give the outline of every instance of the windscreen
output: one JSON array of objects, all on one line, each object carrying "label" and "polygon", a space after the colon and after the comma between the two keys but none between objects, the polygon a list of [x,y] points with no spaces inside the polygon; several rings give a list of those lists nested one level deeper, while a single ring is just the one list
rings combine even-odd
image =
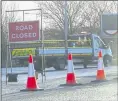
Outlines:
[{"label": "windscreen", "polygon": [[72,35],[74,36],[69,36],[69,47],[92,47],[92,43],[91,36],[89,35]]}]

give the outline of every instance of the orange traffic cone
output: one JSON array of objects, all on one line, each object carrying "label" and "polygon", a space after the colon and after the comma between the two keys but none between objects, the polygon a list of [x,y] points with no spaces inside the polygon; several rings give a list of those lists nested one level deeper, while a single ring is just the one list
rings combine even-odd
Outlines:
[{"label": "orange traffic cone", "polygon": [[76,84],[76,79],[74,71],[73,62],[72,58],[72,54],[69,53],[68,56],[68,71],[66,79],[66,84],[71,84],[69,85],[73,84]]},{"label": "orange traffic cone", "polygon": [[101,49],[98,55],[98,66],[96,79],[99,80],[104,80],[105,78],[104,66],[103,62],[102,53],[102,52]]},{"label": "orange traffic cone", "polygon": [[29,61],[28,72],[28,76],[27,80],[26,89],[20,91],[33,91],[42,90],[44,89],[39,89],[39,87],[38,87],[35,75],[34,64],[33,63],[33,59],[32,55],[30,55],[28,61]]},{"label": "orange traffic cone", "polygon": [[100,49],[98,56],[98,66],[97,71],[96,80],[92,81],[93,82],[107,81],[105,76],[104,67],[102,55],[102,51]]},{"label": "orange traffic cone", "polygon": [[76,79],[75,73],[74,72],[74,68],[73,64],[72,55],[70,52],[68,55],[68,64],[67,73],[66,80],[66,84],[62,84],[59,86],[75,86],[80,85],[82,84],[77,84]]}]

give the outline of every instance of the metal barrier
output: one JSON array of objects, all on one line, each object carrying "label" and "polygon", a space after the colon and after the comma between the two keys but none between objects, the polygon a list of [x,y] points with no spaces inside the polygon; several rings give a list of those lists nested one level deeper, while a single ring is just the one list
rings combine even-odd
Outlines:
[{"label": "metal barrier", "polygon": [[[68,48],[78,48],[82,47],[80,48],[85,47],[83,48],[87,47],[91,47],[91,40],[82,41],[76,40],[69,40],[67,42],[68,44]],[[45,47],[43,48],[65,48],[65,40],[44,40],[44,42],[43,42]]]}]

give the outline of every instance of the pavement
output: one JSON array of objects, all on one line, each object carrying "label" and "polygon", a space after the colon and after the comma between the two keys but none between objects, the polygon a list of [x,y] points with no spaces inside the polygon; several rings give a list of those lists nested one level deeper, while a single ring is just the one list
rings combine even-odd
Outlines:
[{"label": "pavement", "polygon": [[2,101],[10,101],[8,100],[17,101],[40,101],[117,101],[117,77],[118,79],[117,72],[117,66],[111,66],[113,67],[109,67],[105,68],[106,77],[107,81],[105,82],[96,83],[94,82],[90,82],[96,79],[96,68],[80,69],[76,69],[75,72],[77,78],[77,82],[82,85],[71,87],[64,87],[59,85],[61,84],[65,84],[66,75],[67,71],[66,70],[62,71],[48,72],[46,72],[46,81],[42,83],[41,79],[40,78],[41,77],[39,74],[39,79],[38,82],[39,88],[43,88],[44,90],[44,91],[26,92],[22,92],[19,90],[25,89],[26,82],[27,78],[27,74],[21,75],[19,75],[18,80],[18,82],[12,83],[8,82],[8,83],[6,86],[5,79],[5,75],[3,72],[2,81]]}]

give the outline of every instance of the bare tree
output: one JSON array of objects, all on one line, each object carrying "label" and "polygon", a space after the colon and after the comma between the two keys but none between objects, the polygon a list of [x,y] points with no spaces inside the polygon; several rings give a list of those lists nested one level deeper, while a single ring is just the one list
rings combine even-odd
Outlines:
[{"label": "bare tree", "polygon": [[2,65],[5,64],[6,56],[8,55],[7,52],[7,47],[8,41],[7,43],[8,37],[8,22],[7,21],[11,22],[12,21],[16,21],[17,20],[16,17],[17,14],[11,13],[6,14],[6,10],[14,10],[16,7],[16,5],[14,4],[8,6],[7,2],[5,1],[3,2],[2,3],[2,24],[1,28],[2,26],[1,30],[2,28],[1,33],[2,31],[1,38],[2,36],[1,40],[2,38],[1,42],[2,56]]},{"label": "bare tree", "polygon": [[116,13],[117,12],[116,5],[118,3],[111,1],[95,1],[97,2],[93,1],[89,1],[88,3],[87,1],[86,9],[84,11],[83,15],[83,19],[85,19],[84,23],[83,21],[83,26],[85,26],[89,27],[90,32],[95,32],[100,30],[100,16],[105,13]]},{"label": "bare tree", "polygon": [[116,13],[117,9],[113,7],[115,7],[115,6],[113,2],[114,1],[98,1],[94,2],[96,1],[90,1],[92,2],[88,3],[90,10],[91,11],[87,11],[85,14],[85,16],[89,19],[86,21],[88,21],[90,25],[90,30],[92,26],[93,30],[94,29],[98,27],[100,27],[100,16],[105,13]]},{"label": "bare tree", "polygon": [[[117,2],[113,1],[86,1],[88,2],[82,1],[68,1],[68,18],[69,34],[72,34],[76,32],[83,27],[89,27],[92,32],[95,29],[100,27],[100,15],[104,13],[114,13],[112,12],[116,13],[117,11]],[[48,14],[48,18],[53,20],[51,20],[52,25],[51,23],[52,28],[59,29],[63,32],[64,28],[64,2],[62,1],[45,1],[41,2],[36,2],[38,5],[38,7],[42,7],[44,12],[44,13]]]},{"label": "bare tree", "polygon": [[[64,30],[64,2],[62,1],[46,1],[42,3],[38,2],[38,6],[39,8],[42,4],[42,6],[44,13],[48,14],[48,18],[52,20],[51,24],[52,23],[53,23],[52,26],[52,28],[56,28],[61,30],[62,34]],[[84,8],[84,6],[85,2],[75,1],[69,1],[68,4],[68,8],[67,6],[68,10],[67,12],[68,14],[68,20],[69,32],[70,34],[74,33],[74,32],[76,28],[73,27],[78,26],[79,26],[79,22],[81,21],[81,15],[82,11]]]}]

